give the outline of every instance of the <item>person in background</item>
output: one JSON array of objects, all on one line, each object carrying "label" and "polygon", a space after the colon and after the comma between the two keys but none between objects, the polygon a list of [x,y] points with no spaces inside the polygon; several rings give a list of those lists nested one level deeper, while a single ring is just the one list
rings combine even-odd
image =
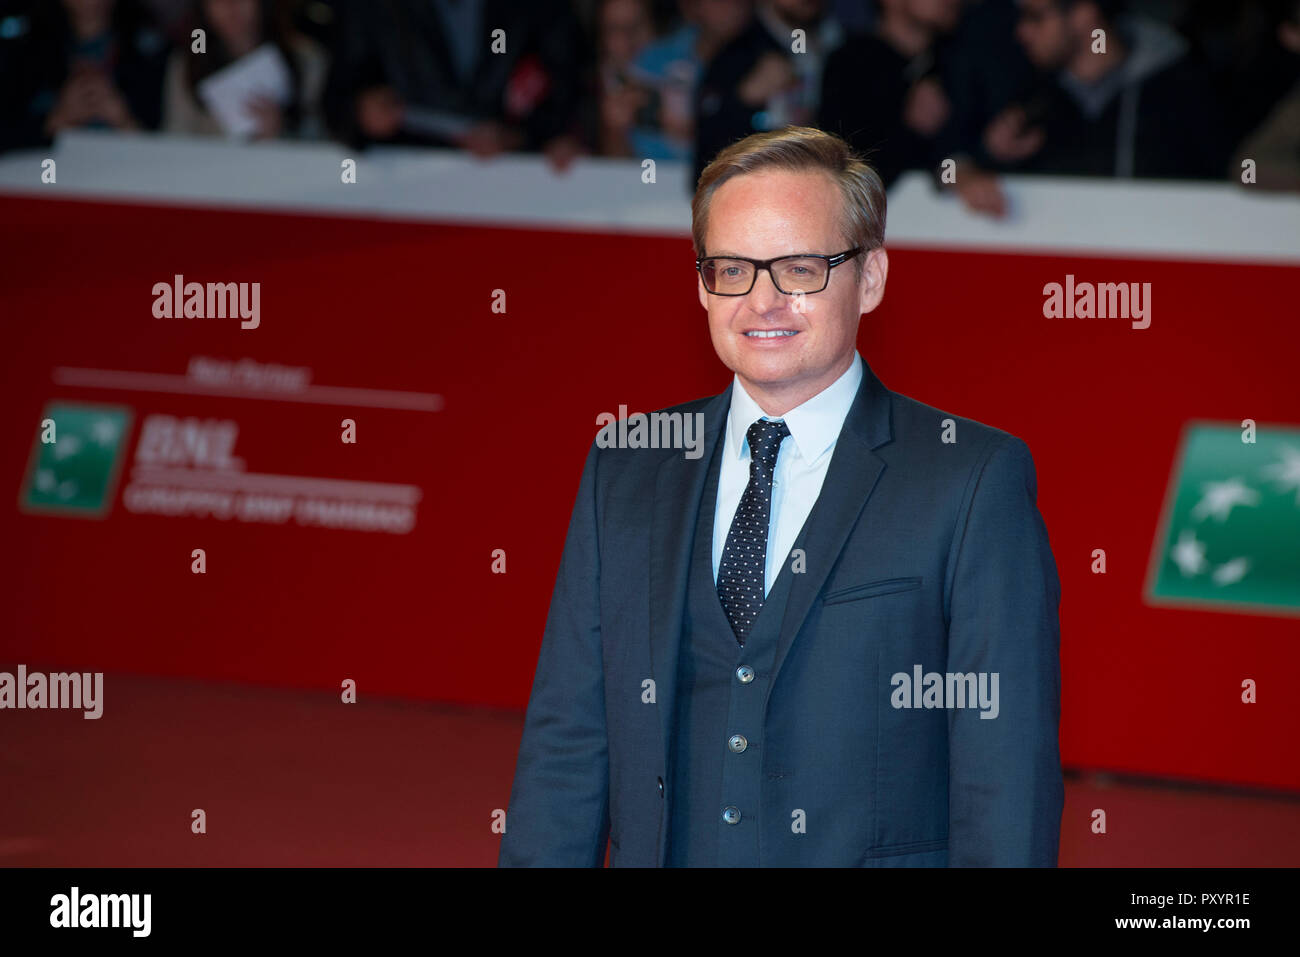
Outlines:
[{"label": "person in background", "polygon": [[630,80],[630,66],[656,38],[651,0],[600,0],[596,10],[597,57],[593,103],[595,110],[592,138],[597,152],[602,156],[627,157],[635,155],[630,135],[638,113],[649,103],[648,91]]},{"label": "person in background", "polygon": [[1007,209],[997,173],[988,172],[998,166],[984,152],[983,133],[987,126],[1025,90],[1031,86],[1036,72],[1014,34],[1019,15],[1018,0],[966,0],[957,30],[943,43],[944,87],[951,99],[952,121],[937,152],[954,161],[956,173],[955,182],[944,177],[942,166],[937,170],[936,183],[941,189],[954,188],[967,207],[1002,217]]},{"label": "person in background", "polygon": [[[794,125],[805,126],[813,122],[818,112],[823,88],[822,76],[828,56],[844,42],[845,31],[827,11],[826,0],[760,0],[752,24],[710,60],[700,77],[696,98],[698,121],[695,142],[695,180],[716,154],[728,145],[752,134]],[[800,31],[801,50],[795,52],[796,30]]]},{"label": "person in background", "polygon": [[1220,0],[1184,0],[1184,7],[1171,22],[1190,42],[1211,70],[1214,85],[1231,108],[1227,111],[1225,133],[1230,143],[1237,144],[1259,126],[1300,77],[1298,58],[1283,45],[1278,27],[1289,18],[1293,0],[1237,0],[1229,4]]},{"label": "person in background", "polygon": [[633,63],[628,72],[629,86],[638,92],[641,103],[630,136],[635,157],[659,160],[686,161],[691,157],[695,132],[695,91],[701,71],[723,46],[743,31],[753,17],[752,0],[681,0],[680,10],[683,23],[669,34],[650,44]]},{"label": "person in background", "polygon": [[[1259,127],[1242,141],[1227,172],[1234,180],[1241,182],[1243,163],[1249,159],[1255,161],[1255,184],[1266,189],[1300,191],[1300,79],[1296,79],[1288,93],[1278,101]],[[1282,50],[1289,55],[1293,77],[1300,73],[1300,0],[1288,0],[1279,15],[1275,28],[1276,41]]]},{"label": "person in background", "polygon": [[873,29],[878,16],[876,8],[876,0],[830,0],[830,14],[849,35],[868,32]]},{"label": "person in background", "polygon": [[323,131],[319,110],[327,63],[326,53],[318,44],[290,31],[285,14],[273,0],[200,0],[194,5],[192,29],[202,29],[206,36],[206,53],[196,54],[188,47],[175,49],[169,60],[164,85],[164,128],[167,132],[200,135],[225,135],[222,127],[204,106],[198,92],[201,82],[268,43],[276,48],[288,69],[291,87],[290,100],[284,105],[262,97],[247,105],[258,121],[254,138],[263,139],[291,135],[307,138],[319,137]]},{"label": "person in background", "polygon": [[393,0],[383,3],[355,0],[338,6],[338,43],[323,98],[326,120],[334,135],[351,144],[400,143],[463,148],[482,158],[513,150],[542,150],[554,169],[564,169],[583,148],[578,132],[582,69],[589,51],[577,19],[569,5],[561,0],[533,0],[525,5],[509,0]]},{"label": "person in background", "polygon": [[26,17],[13,18],[13,26],[0,44],[0,149],[32,147],[48,143],[63,130],[75,128],[126,130],[156,129],[160,122],[162,77],[167,55],[167,40],[135,0],[45,0],[34,5]]},{"label": "person in background", "polygon": [[943,72],[943,41],[957,26],[962,12],[962,0],[881,0],[881,14],[872,33],[852,37],[832,55],[826,69],[818,126],[843,136],[855,149],[867,155],[888,188],[905,169],[934,169],[951,146],[952,113],[951,94]]},{"label": "person in background", "polygon": [[[766,102],[758,120],[763,130],[780,128],[790,125],[806,126],[813,122],[820,105],[823,85],[822,80],[827,60],[844,42],[847,32],[833,15],[827,13],[828,0],[761,0],[757,8],[757,19],[784,51],[778,60],[773,53],[769,58],[773,70],[789,70],[786,80]],[[801,49],[794,53],[795,31],[801,31]]]},{"label": "person in background", "polygon": [[[984,132],[985,151],[1001,169],[1073,175],[1169,178],[1218,178],[1232,144],[1226,142],[1220,101],[1204,66],[1191,55],[1189,43],[1171,28],[1151,19],[1123,16],[1123,0],[1022,0],[1017,37],[1039,73],[1033,88],[995,118]],[[1094,52],[1096,30],[1104,31],[1105,51]]]}]

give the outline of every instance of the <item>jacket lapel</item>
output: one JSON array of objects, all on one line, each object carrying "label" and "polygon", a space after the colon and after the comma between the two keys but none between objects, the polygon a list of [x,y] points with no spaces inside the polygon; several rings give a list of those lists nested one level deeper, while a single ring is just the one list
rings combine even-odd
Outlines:
[{"label": "jacket lapel", "polygon": [[709,401],[704,409],[705,431],[702,455],[697,459],[688,459],[682,454],[669,455],[661,464],[656,474],[653,504],[650,517],[649,610],[649,633],[652,669],[657,682],[656,695],[660,714],[665,765],[669,758],[676,687],[677,666],[695,527],[706,481],[717,444],[723,433],[730,404],[731,385],[725,391]]},{"label": "jacket lapel", "polygon": [[863,379],[836,443],[828,470],[818,498],[807,520],[803,547],[806,555],[806,572],[793,575],[778,642],[769,694],[791,645],[823,587],[885,466],[885,462],[872,450],[892,440],[891,394],[864,361]]}]

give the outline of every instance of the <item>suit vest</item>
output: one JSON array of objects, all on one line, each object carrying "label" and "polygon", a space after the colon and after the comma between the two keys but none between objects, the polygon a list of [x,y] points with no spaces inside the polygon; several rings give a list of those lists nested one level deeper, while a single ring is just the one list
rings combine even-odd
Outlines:
[{"label": "suit vest", "polygon": [[[781,626],[791,585],[790,560],[784,561],[744,646],[740,645],[721,605],[712,570],[713,527],[722,456],[726,447],[725,436],[717,441],[695,528],[679,654],[670,763],[666,785],[669,795],[668,866],[740,867],[759,866],[759,847],[764,713]],[[805,532],[802,528],[792,548],[802,548]]]}]

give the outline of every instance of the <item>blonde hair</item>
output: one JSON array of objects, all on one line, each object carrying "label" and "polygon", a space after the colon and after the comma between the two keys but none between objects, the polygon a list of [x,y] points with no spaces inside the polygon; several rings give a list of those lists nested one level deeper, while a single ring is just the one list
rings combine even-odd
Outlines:
[{"label": "blonde hair", "polygon": [[883,246],[886,214],[886,195],[880,176],[840,136],[810,127],[789,126],[776,130],[753,134],[726,147],[706,166],[700,176],[692,203],[692,234],[696,258],[704,258],[709,212],[713,195],[722,184],[735,176],[765,170],[796,172],[820,171],[829,175],[839,188],[843,199],[840,229],[850,247],[859,246],[864,250],[856,259],[858,277],[862,274],[867,251]]}]

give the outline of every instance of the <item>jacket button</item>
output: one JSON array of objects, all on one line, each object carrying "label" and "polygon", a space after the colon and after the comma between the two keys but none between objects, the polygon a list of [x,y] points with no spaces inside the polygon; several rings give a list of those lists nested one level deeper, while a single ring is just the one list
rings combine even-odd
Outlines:
[{"label": "jacket button", "polygon": [[658,777],[658,791],[661,797],[664,795],[664,783],[662,777]]},{"label": "jacket button", "polygon": [[755,676],[755,672],[753,668],[746,665],[742,665],[736,669],[736,675],[740,682],[747,684],[753,681]]},{"label": "jacket button", "polygon": [[737,734],[730,737],[728,741],[728,745],[731,751],[738,753],[743,752],[747,747],[747,740],[745,736]]},{"label": "jacket button", "polygon": [[730,805],[724,808],[722,816],[725,823],[733,825],[738,823],[741,819],[741,811],[736,807]]}]

